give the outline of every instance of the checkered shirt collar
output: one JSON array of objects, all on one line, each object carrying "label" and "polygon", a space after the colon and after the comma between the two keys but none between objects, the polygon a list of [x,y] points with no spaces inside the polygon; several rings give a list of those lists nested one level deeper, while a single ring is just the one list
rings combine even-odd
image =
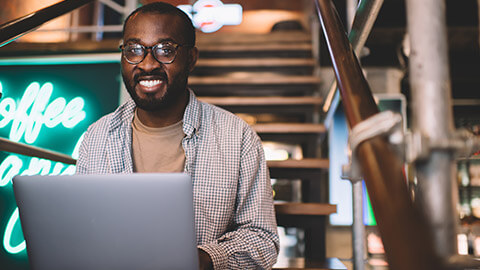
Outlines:
[{"label": "checkered shirt collar", "polygon": [[[199,129],[201,122],[201,104],[192,90],[188,88],[189,94],[189,101],[185,110],[183,120],[183,130],[187,138],[192,137]],[[129,100],[118,108],[114,113],[112,119],[110,123],[110,131],[120,127],[123,124],[129,125],[132,123],[135,109],[136,107],[135,102],[130,97]]]}]

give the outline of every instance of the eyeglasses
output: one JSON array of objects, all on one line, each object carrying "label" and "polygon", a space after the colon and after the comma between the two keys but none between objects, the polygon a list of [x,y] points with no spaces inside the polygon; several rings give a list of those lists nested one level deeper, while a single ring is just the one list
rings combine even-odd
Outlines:
[{"label": "eyeglasses", "polygon": [[128,63],[133,64],[138,64],[142,62],[145,58],[149,50],[151,50],[154,57],[157,61],[164,64],[168,64],[172,63],[175,59],[177,52],[178,48],[182,46],[187,47],[192,47],[191,45],[185,44],[178,44],[171,42],[162,42],[152,46],[144,46],[140,44],[136,43],[124,45],[120,45],[120,49],[122,50],[122,54]]}]

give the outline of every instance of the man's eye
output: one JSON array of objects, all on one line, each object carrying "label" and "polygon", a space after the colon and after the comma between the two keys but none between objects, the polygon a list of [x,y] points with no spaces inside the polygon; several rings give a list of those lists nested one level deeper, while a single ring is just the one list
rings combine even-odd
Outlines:
[{"label": "man's eye", "polygon": [[164,46],[156,49],[156,54],[159,55],[165,56],[169,56],[173,54],[174,54],[174,48],[173,48],[169,46]]},{"label": "man's eye", "polygon": [[131,46],[132,47],[127,47],[127,52],[132,54],[139,55],[143,55],[143,49],[141,47]]}]

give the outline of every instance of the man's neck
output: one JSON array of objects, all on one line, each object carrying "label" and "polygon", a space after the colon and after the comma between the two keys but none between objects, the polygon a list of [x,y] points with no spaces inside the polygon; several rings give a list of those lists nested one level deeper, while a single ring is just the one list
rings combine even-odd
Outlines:
[{"label": "man's neck", "polygon": [[145,125],[149,127],[164,127],[172,125],[178,122],[183,119],[184,112],[188,103],[189,99],[189,94],[187,90],[186,94],[181,97],[175,105],[156,111],[147,111],[137,107],[137,115],[140,121]]}]

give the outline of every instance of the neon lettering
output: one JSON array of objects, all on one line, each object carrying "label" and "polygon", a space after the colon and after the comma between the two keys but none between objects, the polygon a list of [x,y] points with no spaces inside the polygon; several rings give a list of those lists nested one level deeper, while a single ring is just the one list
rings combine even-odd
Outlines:
[{"label": "neon lettering", "polygon": [[15,101],[11,98],[4,98],[0,103],[0,128],[4,127],[11,122],[12,122],[9,138],[10,140],[18,142],[23,136],[26,143],[33,144],[36,140],[44,124],[47,128],[53,128],[61,123],[65,128],[72,128],[85,119],[86,115],[85,111],[83,110],[85,103],[83,98],[77,97],[67,103],[65,99],[60,97],[49,103],[53,90],[53,83],[46,82],[41,88],[39,82],[32,82],[26,89],[17,107]]},{"label": "neon lettering", "polygon": [[4,249],[8,252],[12,254],[16,254],[26,249],[26,244],[24,239],[20,244],[14,246],[11,245],[11,237],[13,233],[15,226],[18,222],[19,218],[19,212],[17,207],[12,214],[7,224],[6,230],[5,231],[5,235],[3,243]]},{"label": "neon lettering", "polygon": [[[0,128],[4,128],[10,123],[12,123],[9,137],[11,141],[18,141],[24,138],[25,142],[31,144],[36,141],[43,127],[49,128],[53,128],[61,124],[66,128],[73,128],[87,117],[84,110],[85,102],[83,98],[77,96],[68,103],[64,97],[57,98],[49,103],[54,87],[52,83],[47,82],[40,87],[39,82],[32,82],[26,89],[22,97],[18,103],[12,98],[4,98],[0,103]],[[43,175],[50,174],[54,175],[75,173],[75,166],[37,158],[31,158],[26,168],[23,167],[28,163],[25,162],[15,154],[11,154],[4,159],[0,165],[0,188],[9,185],[13,177],[18,174],[27,175],[32,175],[39,174]],[[26,249],[25,241],[18,244],[12,244],[13,235],[19,233],[21,236],[18,208],[16,208],[10,216],[4,232],[3,241],[3,247],[8,253],[15,254],[22,252]],[[72,157],[78,158],[79,148],[85,134],[81,135],[76,144],[72,153]],[[0,83],[0,92],[4,91],[1,82]]]},{"label": "neon lettering", "polygon": [[3,187],[10,183],[13,176],[18,175],[23,164],[23,163],[19,157],[13,155],[9,155],[0,165],[0,187]]}]

